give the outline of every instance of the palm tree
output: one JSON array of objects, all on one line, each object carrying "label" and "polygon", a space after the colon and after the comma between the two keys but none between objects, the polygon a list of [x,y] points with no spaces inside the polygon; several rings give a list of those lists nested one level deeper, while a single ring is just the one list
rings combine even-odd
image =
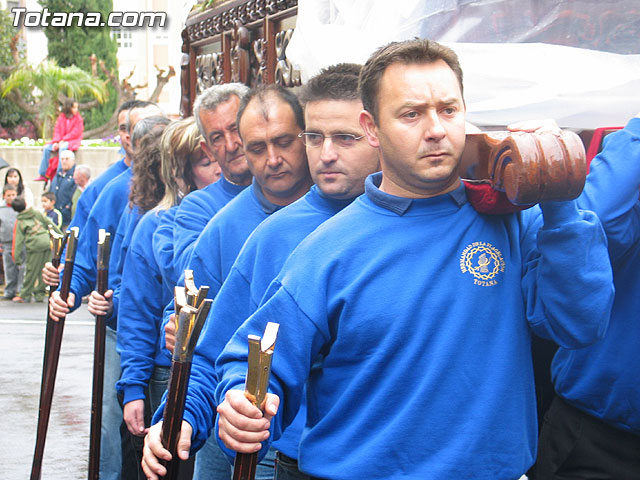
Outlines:
[{"label": "palm tree", "polygon": [[[102,104],[105,100],[107,90],[104,81],[97,78],[75,66],[65,67],[59,67],[55,61],[48,60],[35,67],[23,64],[13,71],[5,81],[0,83],[1,92],[3,97],[14,91],[13,97],[27,104],[21,106],[27,111],[37,112],[37,128],[42,136],[50,136],[52,127],[58,112],[58,103],[66,97],[76,99],[86,95],[90,95]],[[29,103],[24,102],[18,92],[25,89],[31,92],[34,101]],[[28,105],[29,109],[23,107]]]}]

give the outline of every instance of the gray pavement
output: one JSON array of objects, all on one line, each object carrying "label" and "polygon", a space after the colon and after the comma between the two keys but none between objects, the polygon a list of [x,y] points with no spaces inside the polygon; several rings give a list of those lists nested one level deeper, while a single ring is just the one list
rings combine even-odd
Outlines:
[{"label": "gray pavement", "polygon": [[[4,480],[21,480],[29,478],[34,450],[37,425],[39,394],[42,370],[46,307],[45,303],[15,304],[10,301],[0,301],[0,418],[0,478]],[[85,303],[66,320],[43,460],[41,479],[87,479],[93,351],[94,317],[89,314]]]}]

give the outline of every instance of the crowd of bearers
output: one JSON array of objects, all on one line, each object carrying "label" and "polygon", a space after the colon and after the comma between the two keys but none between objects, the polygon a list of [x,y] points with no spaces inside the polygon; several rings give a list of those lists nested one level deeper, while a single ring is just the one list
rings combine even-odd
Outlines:
[{"label": "crowd of bearers", "polygon": [[[97,228],[110,228],[114,239],[108,293],[90,292],[90,311],[117,320],[117,376],[105,377],[105,397],[118,391],[125,409],[119,413],[133,437],[146,436],[141,466],[147,478],[159,478],[170,455],[159,440],[175,330],[173,287],[184,282],[184,268],[193,269],[196,286],[208,285],[213,304],[194,357],[178,452],[183,461],[197,453],[193,479],[231,479],[234,452],[261,452],[258,479],[298,480],[380,478],[522,478],[537,460],[538,440],[531,348],[532,334],[552,340],[561,347],[554,363],[554,379],[563,403],[552,408],[548,423],[560,424],[567,410],[590,429],[590,440],[607,433],[614,447],[596,450],[588,441],[581,454],[595,463],[616,464],[612,451],[634,452],[637,428],[630,413],[616,410],[595,417],[615,430],[590,425],[580,414],[591,414],[587,401],[598,397],[584,379],[605,380],[607,368],[591,365],[588,348],[606,356],[630,329],[615,311],[629,312],[637,301],[618,294],[610,320],[614,294],[610,254],[617,282],[637,279],[625,263],[637,253],[638,175],[630,175],[623,209],[613,200],[600,210],[607,234],[595,213],[599,186],[623,182],[593,173],[578,201],[547,202],[517,213],[489,215],[476,212],[457,173],[466,137],[462,74],[455,52],[434,42],[414,40],[382,46],[364,65],[341,64],[323,70],[296,94],[279,86],[218,85],[206,90],[196,99],[193,118],[169,123],[146,105],[132,106],[126,114],[134,170],[114,179],[95,203],[81,236],[80,270],[66,304],[54,293],[50,305],[54,318],[70,312],[78,296],[93,290]],[[264,415],[245,398],[243,390],[247,366],[247,335],[261,335],[268,321],[281,324]],[[543,431],[539,472],[562,457],[565,440],[547,426]],[[617,372],[623,383],[612,395],[635,395],[631,374]],[[616,157],[638,138],[632,121],[620,140]],[[626,457],[615,478],[632,478],[638,462]],[[595,172],[624,170],[607,167],[607,155],[594,163]],[[94,212],[104,197],[118,214]],[[121,461],[123,479],[139,474]],[[620,334],[614,337],[606,329],[617,322]],[[555,474],[539,473],[538,478],[562,478]],[[571,437],[573,422],[563,430]]]},{"label": "crowd of bearers", "polygon": [[[159,181],[155,190],[148,190],[146,198],[134,199],[140,212],[145,212],[135,228],[124,260],[118,310],[118,334],[117,347],[120,354],[122,372],[116,387],[122,399],[124,419],[130,434],[142,438],[147,431],[148,419],[158,406],[167,386],[170,368],[170,356],[166,349],[160,326],[163,309],[173,296],[173,289],[177,281],[177,274],[171,266],[173,259],[173,238],[168,236],[155,237],[161,219],[179,204],[182,196],[199,188],[209,185],[217,175],[217,170],[211,166],[203,170],[197,168],[202,159],[201,138],[193,118],[170,123],[156,141]],[[156,168],[155,164],[146,166],[147,171]],[[162,247],[157,250],[151,248],[154,243]]]}]

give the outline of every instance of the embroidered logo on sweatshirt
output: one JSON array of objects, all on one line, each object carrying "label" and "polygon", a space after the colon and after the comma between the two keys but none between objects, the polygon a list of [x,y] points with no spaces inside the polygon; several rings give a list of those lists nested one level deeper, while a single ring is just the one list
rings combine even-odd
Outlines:
[{"label": "embroidered logo on sweatshirt", "polygon": [[474,278],[474,284],[481,286],[492,286],[497,284],[496,276],[505,270],[505,263],[501,252],[496,248],[490,244],[485,242],[474,242],[466,247],[463,251],[460,258],[460,268],[463,274],[469,272]]}]

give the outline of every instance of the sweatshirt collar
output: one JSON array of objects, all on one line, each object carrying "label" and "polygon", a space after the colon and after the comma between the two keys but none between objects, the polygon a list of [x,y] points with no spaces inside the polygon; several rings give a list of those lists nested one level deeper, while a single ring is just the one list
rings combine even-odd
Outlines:
[{"label": "sweatshirt collar", "polygon": [[245,189],[248,185],[240,185],[232,183],[228,180],[222,175],[218,181],[221,185],[222,189],[227,193],[234,196],[236,195]]},{"label": "sweatshirt collar", "polygon": [[404,215],[414,203],[417,206],[422,204],[431,203],[431,199],[450,198],[459,207],[465,204],[467,200],[464,186],[461,181],[461,186],[446,194],[424,199],[415,199],[395,196],[384,192],[379,188],[382,180],[382,172],[378,172],[368,176],[365,182],[365,194],[373,203],[398,215]]},{"label": "sweatshirt collar", "polygon": [[270,215],[278,210],[283,207],[279,205],[274,204],[267,199],[264,195],[260,186],[254,177],[251,187],[253,194],[265,214]]},{"label": "sweatshirt collar", "polygon": [[337,199],[329,196],[324,193],[315,185],[313,185],[305,197],[312,206],[326,213],[334,214],[340,211],[350,204],[356,197],[345,199]]}]

